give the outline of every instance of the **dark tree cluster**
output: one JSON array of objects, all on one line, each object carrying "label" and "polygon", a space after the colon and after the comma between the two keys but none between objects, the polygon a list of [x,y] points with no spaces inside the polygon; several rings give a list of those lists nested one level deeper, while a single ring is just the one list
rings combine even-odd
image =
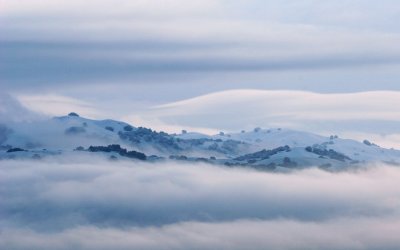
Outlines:
[{"label": "dark tree cluster", "polygon": [[[173,160],[188,161],[202,162],[209,163],[210,161],[211,160],[203,157],[188,157],[184,155],[171,155],[170,154],[169,159]],[[215,156],[214,159],[215,161]]]},{"label": "dark tree cluster", "polygon": [[254,153],[248,154],[235,158],[234,160],[241,161],[247,161],[262,160],[270,158],[272,156],[281,152],[288,152],[291,150],[289,146],[287,145],[270,150],[267,150],[265,149]]},{"label": "dark tree cluster", "polygon": [[226,154],[236,153],[240,152],[240,148],[239,146],[244,143],[243,142],[232,140],[228,140],[224,141],[220,139],[216,139],[218,140],[210,140],[215,142],[208,146],[208,150],[216,151],[221,153]]},{"label": "dark tree cluster", "polygon": [[322,157],[328,157],[328,158],[344,162],[346,160],[352,160],[349,157],[332,149],[328,149],[324,148],[308,146],[304,149],[308,152],[316,154]]},{"label": "dark tree cluster", "polygon": [[78,147],[73,150],[76,151],[84,151],[85,150],[84,147],[80,146],[78,146]]},{"label": "dark tree cluster", "polygon": [[285,157],[283,160],[282,165],[280,166],[289,168],[293,167],[296,167],[297,165],[297,163],[293,161],[288,157]]},{"label": "dark tree cluster", "polygon": [[114,128],[110,126],[106,126],[105,129],[112,132],[114,131]]},{"label": "dark tree cluster", "polygon": [[124,128],[124,131],[132,131],[133,129],[133,127],[129,125],[125,125],[127,126],[124,126],[123,130]]},{"label": "dark tree cluster", "polygon": [[90,146],[88,149],[89,152],[113,152],[117,153],[122,156],[126,157],[131,158],[142,160],[146,160],[147,156],[143,153],[135,151],[129,151],[126,149],[117,144],[111,144],[113,145],[103,146]]},{"label": "dark tree cluster", "polygon": [[184,155],[179,155],[181,156],[175,155],[171,155],[170,154],[169,159],[176,160],[188,160],[188,157]]},{"label": "dark tree cluster", "polygon": [[181,150],[181,148],[178,144],[176,139],[168,134],[164,132],[157,132],[147,128],[140,127],[136,129],[131,131],[124,131],[126,132],[120,131],[118,134],[121,139],[130,141],[134,144],[151,143],[160,147],[161,148],[166,148],[170,149]]},{"label": "dark tree cluster", "polygon": [[12,148],[6,151],[7,153],[16,152],[21,152],[26,151],[26,150],[19,148]]},{"label": "dark tree cluster", "polygon": [[363,143],[368,146],[372,146],[379,147],[378,145],[367,140],[364,140]]},{"label": "dark tree cluster", "polygon": [[243,143],[242,142],[233,140],[227,140],[222,142],[221,149],[225,152],[236,152],[236,149],[237,151],[239,145]]},{"label": "dark tree cluster", "polygon": [[79,117],[79,115],[77,113],[73,112],[72,112],[68,114],[68,116],[73,117]]}]

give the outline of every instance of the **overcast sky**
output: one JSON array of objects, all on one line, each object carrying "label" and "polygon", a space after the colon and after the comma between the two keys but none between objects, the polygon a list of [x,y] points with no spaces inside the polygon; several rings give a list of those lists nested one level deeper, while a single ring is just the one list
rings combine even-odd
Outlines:
[{"label": "overcast sky", "polygon": [[[64,113],[67,109],[74,107],[92,117],[123,119],[147,108],[192,98],[209,93],[234,89],[293,90],[324,93],[339,93],[374,91],[381,90],[396,91],[400,90],[400,5],[397,0],[368,1],[364,0],[283,0],[279,1],[257,0],[203,0],[199,1],[169,0],[85,0],[0,0],[0,78],[1,92],[11,94],[29,107],[51,115]],[[245,124],[249,126],[264,124]]]},{"label": "overcast sky", "polygon": [[44,89],[50,91],[72,91],[82,86],[95,85],[109,85],[132,89],[137,88],[146,92],[167,87],[175,90],[188,89],[188,93],[170,94],[164,99],[168,100],[232,88],[297,89],[324,92],[339,92],[390,89],[399,90],[400,34],[400,4],[395,0],[370,1],[360,0],[331,0],[241,1],[208,0],[194,1],[172,0],[161,1],[153,0],[118,1],[104,0],[71,1],[59,0],[1,0],[0,21],[1,84],[4,90],[21,91]]}]

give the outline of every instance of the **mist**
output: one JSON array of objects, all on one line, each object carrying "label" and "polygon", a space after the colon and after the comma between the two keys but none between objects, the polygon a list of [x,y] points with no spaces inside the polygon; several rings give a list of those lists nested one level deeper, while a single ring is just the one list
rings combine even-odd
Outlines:
[{"label": "mist", "polygon": [[168,162],[155,164],[126,161],[111,162],[97,158],[67,159],[56,158],[39,161],[27,160],[1,161],[0,168],[1,187],[0,192],[0,249],[248,249],[395,249],[400,243],[398,236],[400,232],[400,168],[381,165],[369,166],[364,169],[337,173],[328,172],[315,168],[287,173],[271,173],[242,168],[229,168],[198,164],[180,164]]}]

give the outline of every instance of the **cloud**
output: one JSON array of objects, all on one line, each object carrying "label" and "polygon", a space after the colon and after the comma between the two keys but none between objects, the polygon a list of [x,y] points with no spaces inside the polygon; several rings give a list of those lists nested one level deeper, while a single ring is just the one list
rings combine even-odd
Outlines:
[{"label": "cloud", "polygon": [[[307,131],[316,133],[325,134],[337,133],[345,135],[351,138],[366,139],[359,137],[371,135],[387,146],[392,147],[398,143],[397,138],[400,114],[396,108],[399,104],[400,92],[394,91],[377,91],[353,93],[316,93],[301,91],[274,91],[239,89],[214,93],[154,107],[140,113],[136,112],[132,118],[138,116],[142,120],[163,122],[164,124],[189,128],[194,127],[202,127],[216,130],[239,131],[243,129],[252,129],[259,126],[266,128],[281,127]],[[130,121],[130,116],[126,116],[126,120]]]},{"label": "cloud", "polygon": [[28,230],[11,230],[3,233],[4,238],[0,239],[0,245],[8,249],[95,249],[172,249],[280,249],[284,250],[307,249],[316,249],[337,250],[346,249],[353,250],[364,249],[368,250],[389,249],[398,249],[400,242],[398,237],[400,222],[399,218],[383,218],[385,219],[364,218],[335,220],[313,223],[287,220],[255,221],[242,220],[233,222],[215,223],[188,222],[159,227],[120,229],[110,228],[80,227],[53,234],[40,233]]},{"label": "cloud", "polygon": [[3,186],[0,195],[2,206],[0,220],[0,248],[9,249],[60,249],[217,249],[243,249],[251,245],[253,249],[275,248],[284,249],[379,249],[394,249],[400,245],[398,238],[400,219],[399,181],[400,170],[394,167],[376,166],[353,172],[331,173],[316,169],[303,170],[286,174],[265,173],[252,170],[207,166],[168,163],[160,164],[147,164],[123,161],[113,163],[95,158],[88,159],[76,158],[64,159],[60,158],[41,161],[2,161],[0,172]]},{"label": "cloud", "polygon": [[8,94],[4,93],[0,93],[0,123],[18,122],[25,121],[30,121],[34,120],[41,119],[44,117],[39,114],[26,108],[16,99],[12,96]]},{"label": "cloud", "polygon": [[72,111],[76,112],[85,117],[92,118],[97,118],[101,117],[100,112],[94,108],[92,104],[73,98],[54,94],[34,95],[28,95],[19,95],[17,98],[20,103],[25,107],[30,110],[50,116],[57,116],[66,115]]},{"label": "cloud", "polygon": [[5,0],[4,9],[2,14],[5,16],[17,16],[22,14],[29,16],[33,14],[40,15],[63,14],[76,15],[80,17],[92,17],[116,16],[121,15],[126,17],[127,15],[132,16],[136,15],[143,16],[149,16],[156,17],[160,15],[164,16],[180,14],[181,15],[192,15],[202,11],[209,10],[218,5],[216,1],[211,1],[207,0],[201,1],[195,1],[188,3],[182,0],[168,0],[164,1],[152,0],[136,0],[132,1],[126,0],[120,0],[118,5],[114,5],[110,8],[111,1],[107,0],[90,0],[83,2],[76,0],[65,1],[63,0],[57,0],[53,1],[47,0],[17,1],[19,2]]},{"label": "cloud", "polygon": [[[396,8],[392,1],[385,1],[390,8],[379,8],[383,4],[347,3],[312,3],[305,1],[278,3],[258,1],[228,3],[224,1],[145,1],[120,1],[118,6],[109,1],[5,1],[5,10],[0,13],[0,31],[7,36],[0,41],[0,54],[3,59],[0,66],[1,84],[11,88],[34,88],[41,85],[48,87],[87,83],[112,82],[135,84],[145,79],[154,84],[165,78],[179,79],[181,75],[190,74],[183,82],[193,82],[198,74],[212,77],[217,73],[226,76],[243,72],[270,72],[289,71],[309,71],[316,72],[335,69],[343,73],[347,68],[364,70],[355,77],[360,80],[365,74],[365,68],[374,68],[374,75],[379,68],[398,67],[400,61],[399,32],[392,28],[394,21],[382,24],[383,27],[368,25],[356,28],[352,26],[371,19],[378,21]],[[344,21],[327,22],[327,16],[337,17],[339,12]],[[353,22],[342,13],[360,13]],[[260,75],[257,81],[266,81]],[[389,15],[396,21],[397,15]],[[250,84],[243,79],[242,84]],[[347,11],[342,11],[344,5]]]},{"label": "cloud", "polygon": [[[368,120],[372,119],[387,120],[397,120],[397,111],[395,107],[399,104],[400,93],[393,91],[386,91],[351,93],[324,94],[301,91],[272,91],[239,89],[220,92],[215,93],[173,103],[157,106],[154,110],[168,111],[173,114],[188,114],[184,107],[198,113],[206,114],[205,110],[212,106],[219,109],[213,111],[218,113],[228,111],[226,106],[235,105],[239,106],[246,104],[245,108],[248,113],[253,108],[259,107],[263,109],[267,115],[273,116],[277,113],[282,116],[289,116],[294,117],[296,114],[303,119],[316,120],[336,120],[359,119]],[[259,110],[254,110],[253,113],[259,112]]]}]

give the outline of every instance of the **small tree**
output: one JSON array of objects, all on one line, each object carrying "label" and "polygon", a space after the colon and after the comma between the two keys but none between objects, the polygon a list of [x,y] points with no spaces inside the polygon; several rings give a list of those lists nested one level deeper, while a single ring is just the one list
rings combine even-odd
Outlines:
[{"label": "small tree", "polygon": [[125,125],[123,129],[126,131],[132,131],[133,129],[133,127],[129,125],[126,125],[126,127]]},{"label": "small tree", "polygon": [[73,112],[72,112],[68,114],[68,116],[73,117],[79,117],[79,115],[77,113]]}]

